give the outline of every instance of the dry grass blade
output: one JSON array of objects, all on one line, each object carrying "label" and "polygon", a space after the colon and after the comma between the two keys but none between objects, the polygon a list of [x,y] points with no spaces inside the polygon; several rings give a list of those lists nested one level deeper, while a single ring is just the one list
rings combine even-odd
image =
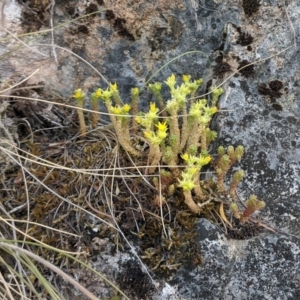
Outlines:
[{"label": "dry grass blade", "polygon": [[11,290],[11,288],[3,277],[2,273],[0,273],[0,281],[4,286],[5,291],[8,298],[6,299],[14,300],[14,298],[12,294],[10,288]]},{"label": "dry grass blade", "polygon": [[85,288],[76,281],[71,277],[65,273],[63,272],[57,267],[40,257],[29,251],[10,244],[4,242],[0,242],[0,247],[6,249],[10,249],[15,251],[19,253],[25,254],[27,256],[32,258],[38,262],[46,266],[55,272],[69,282],[77,288],[85,295],[91,299],[98,300],[98,298],[92,294]]}]

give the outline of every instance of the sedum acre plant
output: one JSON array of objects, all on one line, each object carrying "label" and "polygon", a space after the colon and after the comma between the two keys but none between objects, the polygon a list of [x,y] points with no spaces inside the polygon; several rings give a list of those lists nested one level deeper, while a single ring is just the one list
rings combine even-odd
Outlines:
[{"label": "sedum acre plant", "polygon": [[[134,146],[136,140],[146,142],[149,146],[147,154],[148,174],[155,174],[159,166],[161,187],[170,196],[178,188],[182,189],[185,203],[193,213],[199,214],[205,205],[216,199],[218,194],[228,194],[232,199],[230,207],[234,217],[243,221],[247,220],[254,211],[263,207],[263,201],[255,202],[251,197],[244,212],[240,212],[235,201],[235,195],[237,186],[244,176],[244,172],[240,169],[233,174],[230,186],[227,190],[224,183],[225,177],[230,169],[244,155],[244,149],[241,145],[235,148],[230,145],[227,149],[219,147],[218,156],[214,164],[216,173],[214,181],[218,191],[212,193],[212,189],[199,179],[204,166],[211,164],[212,157],[208,152],[210,143],[216,138],[217,134],[209,128],[213,116],[218,112],[217,105],[218,99],[223,92],[222,88],[211,88],[211,96],[209,100],[203,98],[199,99],[195,96],[198,88],[202,83],[202,79],[194,80],[188,75],[182,76],[182,83],[178,85],[175,75],[171,75],[164,83],[169,89],[170,97],[166,102],[162,94],[163,84],[158,82],[148,85],[149,90],[155,95],[156,102],[151,102],[147,112],[138,112],[140,90],[136,88],[131,89],[131,96],[132,100],[130,104],[123,104],[120,97],[117,84],[110,84],[106,90],[99,88],[91,94],[91,108],[96,111],[98,106],[98,101],[103,101],[107,109],[119,143],[124,150],[134,158],[142,157],[145,153]],[[73,95],[77,102],[79,121],[81,134],[85,135],[86,129],[82,111],[85,95],[80,88]],[[94,113],[92,117],[92,127],[96,128],[98,121],[98,114]],[[158,189],[158,179],[154,177],[153,183]],[[156,201],[161,204],[165,201]],[[220,212],[222,217],[225,212]]]}]

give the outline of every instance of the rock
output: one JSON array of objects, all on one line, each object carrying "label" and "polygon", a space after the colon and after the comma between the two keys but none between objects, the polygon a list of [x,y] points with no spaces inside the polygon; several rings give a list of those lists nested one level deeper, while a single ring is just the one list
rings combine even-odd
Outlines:
[{"label": "rock", "polygon": [[[219,233],[218,237],[209,235],[205,238],[200,238],[199,241],[204,258],[204,265],[191,270],[185,269],[180,270],[171,282],[171,286],[177,286],[179,294],[185,299],[291,299],[299,297],[300,293],[299,284],[299,276],[298,272],[300,248],[299,247],[299,239],[295,236],[283,233],[273,234],[266,233],[247,240],[239,240],[227,239],[223,234]],[[200,220],[198,230],[200,231],[208,227],[210,232],[216,231],[213,225],[209,225],[207,220]]]},{"label": "rock", "polygon": [[[117,82],[123,99],[128,98],[130,89],[135,86],[144,87],[149,80],[162,81],[172,73],[179,76],[186,73],[196,78],[202,77],[205,81],[200,92],[204,94],[211,85],[222,85],[225,90],[219,104],[220,112],[213,125],[218,129],[219,137],[216,145],[244,145],[246,153],[240,164],[247,174],[239,190],[240,198],[245,199],[253,193],[266,202],[266,207],[259,217],[276,229],[276,233],[266,231],[247,240],[237,240],[229,239],[213,225],[203,219],[199,221],[199,243],[203,253],[204,265],[192,268],[181,269],[152,299],[300,299],[299,254],[300,243],[298,238],[300,210],[300,147],[299,46],[299,22],[300,4],[296,1],[252,1],[222,0],[206,1],[184,0],[169,1],[161,0],[153,2],[143,0],[133,1],[127,0],[75,1],[57,1],[54,8],[53,19],[55,25],[73,19],[74,22],[55,28],[53,42],[61,48],[51,46],[52,38],[49,32],[30,42],[28,48],[17,48],[20,43],[6,32],[1,31],[1,38],[8,37],[10,41],[2,42],[0,48],[1,52],[16,50],[5,59],[0,60],[1,78],[9,78],[17,73],[27,77],[40,67],[39,73],[29,79],[31,83],[44,81],[48,90],[58,90],[67,99],[76,88],[80,87],[90,92],[98,86],[104,87],[109,82]],[[40,24],[28,22],[17,13],[24,8],[15,2],[5,3],[1,20],[5,29],[12,28],[13,33],[20,33],[25,29],[47,29],[51,18],[51,14],[45,14]],[[81,19],[75,19],[98,9],[102,12]],[[148,106],[149,95],[144,93],[142,107]],[[16,7],[15,18],[10,18],[12,4]],[[55,52],[57,57],[57,64],[54,59]],[[251,67],[244,67],[253,62]]]}]

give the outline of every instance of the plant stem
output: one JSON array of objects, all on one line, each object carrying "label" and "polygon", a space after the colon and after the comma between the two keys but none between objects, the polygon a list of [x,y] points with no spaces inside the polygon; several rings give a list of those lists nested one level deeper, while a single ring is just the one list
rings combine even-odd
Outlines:
[{"label": "plant stem", "polygon": [[82,100],[77,99],[77,112],[79,120],[80,130],[80,134],[83,136],[87,135],[86,134],[86,125],[83,112],[84,101]]},{"label": "plant stem", "polygon": [[186,145],[188,137],[188,121],[187,110],[186,103],[185,101],[182,110],[182,116],[183,114],[182,121],[181,137],[180,142],[180,150],[182,153]]},{"label": "plant stem", "polygon": [[97,113],[99,109],[98,103],[98,99],[93,97],[91,99],[91,103],[92,109],[94,112],[92,114],[92,128],[96,128],[98,124],[99,120],[99,114]]},{"label": "plant stem", "polygon": [[185,191],[183,192],[185,200],[186,201],[184,201],[186,205],[190,208],[193,213],[198,214],[201,212],[201,208],[195,203],[192,197],[191,191]]}]

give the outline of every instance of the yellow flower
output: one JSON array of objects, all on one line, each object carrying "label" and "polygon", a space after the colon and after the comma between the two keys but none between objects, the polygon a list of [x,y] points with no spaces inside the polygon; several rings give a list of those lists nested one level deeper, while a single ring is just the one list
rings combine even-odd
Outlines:
[{"label": "yellow flower", "polygon": [[110,84],[110,91],[115,92],[119,91],[118,90],[117,83],[113,83],[115,84]]},{"label": "yellow flower", "polygon": [[188,83],[190,81],[191,77],[190,75],[183,74],[185,75],[182,76],[182,80],[186,83]]},{"label": "yellow flower", "polygon": [[149,139],[150,140],[152,136],[151,132],[147,131],[144,131],[144,134],[145,138]]},{"label": "yellow flower", "polygon": [[214,113],[218,112],[218,108],[214,106],[213,108],[212,106],[212,114],[216,114]]},{"label": "yellow flower", "polygon": [[199,172],[199,168],[195,167],[189,167],[187,171],[187,172],[193,176],[194,176]]},{"label": "yellow flower", "polygon": [[202,112],[206,104],[207,100],[205,99],[201,99],[191,105],[190,112],[190,113],[193,117],[197,117],[202,114]]},{"label": "yellow flower", "polygon": [[189,181],[185,182],[181,182],[179,183],[179,187],[180,187],[185,191],[191,191],[195,186],[196,185],[192,182]]},{"label": "yellow flower", "polygon": [[171,92],[172,97],[177,104],[178,105],[182,105],[186,100],[186,96],[189,92],[189,89],[184,85],[181,86],[176,88],[176,89],[174,88]]},{"label": "yellow flower", "polygon": [[185,154],[182,154],[181,157],[183,160],[187,162],[189,160],[189,156],[186,152]]},{"label": "yellow flower", "polygon": [[155,135],[154,134],[150,141],[153,145],[159,145],[162,141],[162,139]]},{"label": "yellow flower", "polygon": [[179,89],[180,94],[185,97],[190,93],[190,88],[186,85],[181,85]]},{"label": "yellow flower", "polygon": [[158,111],[157,107],[156,109],[156,104],[152,102],[150,104],[150,110],[149,111],[153,113],[157,113]]},{"label": "yellow flower", "polygon": [[139,88],[135,87],[136,88],[132,88],[131,90],[131,94],[134,98],[134,96],[138,96],[139,94]]},{"label": "yellow flower", "polygon": [[147,138],[150,143],[154,145],[159,145],[162,141],[162,139],[157,136],[153,131],[144,131],[144,135],[146,139]]},{"label": "yellow flower", "polygon": [[125,114],[129,112],[131,108],[132,107],[128,104],[125,104],[122,108],[123,113],[125,113]]},{"label": "yellow flower", "polygon": [[205,164],[211,163],[210,162],[212,158],[212,157],[208,155],[208,156],[205,157]]},{"label": "yellow flower", "polygon": [[155,119],[157,118],[157,114],[159,110],[156,106],[156,104],[151,102],[150,105],[149,111],[145,116],[146,120],[147,118],[150,123]]},{"label": "yellow flower", "polygon": [[157,137],[161,139],[161,142],[163,140],[167,137],[167,133],[164,131],[158,131],[157,133]]},{"label": "yellow flower", "polygon": [[108,90],[104,90],[106,91],[102,91],[102,97],[104,101],[109,101],[112,96],[112,92]]},{"label": "yellow flower", "polygon": [[[152,131],[144,131],[144,135],[147,140],[152,144],[154,145],[158,145],[162,142],[165,137],[158,135],[157,135]],[[162,135],[165,133],[161,133]],[[166,136],[166,133],[165,134]]]},{"label": "yellow flower", "polygon": [[167,131],[167,126],[166,122],[160,123],[162,122],[158,122],[158,124],[154,125],[159,129],[157,130],[163,132]]},{"label": "yellow flower", "polygon": [[194,155],[191,155],[189,156],[188,165],[193,165],[197,164],[198,160],[198,157]]},{"label": "yellow flower", "polygon": [[209,164],[212,158],[210,155],[205,156],[201,155],[199,156],[201,157],[199,157],[197,162],[200,167],[201,165],[201,167],[205,165]]},{"label": "yellow flower", "polygon": [[121,115],[123,113],[122,108],[118,106],[114,107],[112,107],[114,106],[110,107],[110,112],[117,115]]},{"label": "yellow flower", "polygon": [[185,191],[191,191],[195,186],[194,180],[193,180],[191,175],[187,173],[184,173],[183,171],[182,176],[182,180],[178,180],[179,182],[179,187],[180,187]]},{"label": "yellow flower", "polygon": [[73,96],[73,98],[80,100],[84,99],[85,95],[85,94],[80,87],[79,89],[75,90]]},{"label": "yellow flower", "polygon": [[103,90],[100,88],[98,88],[94,93],[95,97],[100,98],[102,97]]},{"label": "yellow flower", "polygon": [[165,82],[169,87],[171,91],[174,89],[176,83],[176,79],[174,74],[172,74]]}]

